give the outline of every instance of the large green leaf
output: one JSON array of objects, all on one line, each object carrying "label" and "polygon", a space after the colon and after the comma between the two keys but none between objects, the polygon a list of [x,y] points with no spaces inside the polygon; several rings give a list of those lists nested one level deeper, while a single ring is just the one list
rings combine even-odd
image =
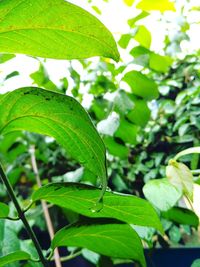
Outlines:
[{"label": "large green leaf", "polygon": [[141,97],[147,100],[151,100],[157,98],[158,96],[158,89],[156,83],[152,80],[147,77],[143,74],[137,71],[131,71],[127,73],[124,75],[123,80],[124,81],[131,87],[132,92],[136,95]]},{"label": "large green leaf", "polygon": [[145,184],[144,188],[143,186],[143,191],[146,198],[156,207],[162,211],[166,211],[173,207],[181,197],[183,195],[182,194],[181,190],[179,190],[174,186],[166,179],[155,179],[157,180],[152,180]]},{"label": "large green leaf", "polygon": [[29,55],[50,58],[63,59],[86,58],[94,56],[101,56],[110,57],[118,61],[119,55],[115,42],[111,34],[101,22],[95,17],[79,7],[67,2],[63,0],[22,0],[2,0],[0,3],[0,39],[1,37],[0,48],[1,53],[2,52],[28,54]]},{"label": "large green leaf", "polygon": [[105,160],[105,148],[102,140],[91,122],[90,118],[78,102],[74,99],[68,96],[37,88],[22,88],[6,94],[0,99],[0,134],[6,134],[15,131],[25,130],[53,137],[76,159],[83,165],[102,180],[104,189],[105,189],[107,184]]},{"label": "large green leaf", "polygon": [[9,207],[5,204],[0,202],[0,218],[4,218],[8,216],[9,212]]},{"label": "large green leaf", "polygon": [[103,255],[108,256],[115,258],[130,259],[140,262],[142,266],[146,266],[144,257],[143,252],[142,244],[139,237],[133,229],[129,225],[111,221],[106,222],[103,220],[94,220],[93,224],[81,223],[77,223],[70,226],[64,228],[57,232],[52,242],[52,248],[54,249],[61,246],[69,246],[82,247],[86,248]]},{"label": "large green leaf", "polygon": [[30,255],[28,253],[21,251],[18,251],[14,252],[2,257],[0,257],[0,267],[2,267],[6,265],[7,264],[23,260],[27,260],[30,259]]},{"label": "large green leaf", "polygon": [[169,10],[170,11],[175,11],[175,8],[174,3],[168,0],[142,0],[137,4],[137,8],[147,11],[158,10],[162,12]]},{"label": "large green leaf", "polygon": [[99,218],[114,218],[128,223],[137,225],[150,226],[162,231],[162,227],[160,223],[159,219],[155,211],[151,205],[146,201],[135,196],[119,194],[110,192],[106,192],[104,196],[103,206],[100,211],[94,212],[93,208],[98,199],[99,193],[99,189],[92,186],[82,184],[70,183],[54,183],[45,186],[36,191],[32,197],[33,202],[42,199],[59,206],[70,209],[78,213],[88,217]]}]

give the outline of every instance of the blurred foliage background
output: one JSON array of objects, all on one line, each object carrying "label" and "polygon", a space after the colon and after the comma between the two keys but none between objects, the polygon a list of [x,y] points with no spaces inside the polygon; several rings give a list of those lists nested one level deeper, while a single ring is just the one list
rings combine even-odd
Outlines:
[{"label": "blurred foliage background", "polygon": [[[115,33],[121,55],[120,62],[116,64],[111,60],[96,58],[82,61],[61,62],[62,70],[60,74],[55,61],[4,54],[0,54],[0,81],[2,89],[0,93],[20,87],[20,77],[29,75],[27,86],[32,84],[46,89],[73,96],[86,108],[105,143],[107,150],[107,160],[109,180],[109,186],[112,190],[144,197],[143,186],[152,179],[166,178],[165,168],[170,158],[180,151],[193,146],[199,146],[200,128],[200,49],[193,49],[190,32],[192,26],[199,27],[199,11],[198,1],[180,1],[170,2],[166,0],[158,1],[143,0],[138,3],[130,0],[120,1],[120,5],[125,5],[132,17],[128,17],[125,32]],[[31,159],[30,149],[34,146],[36,159],[42,183],[61,181],[78,181],[99,186],[98,179],[78,165],[53,139],[30,133],[11,133],[0,140],[0,159],[3,163],[9,178],[21,201],[22,205],[26,206],[28,197],[37,187]],[[170,214],[155,206],[161,218],[166,234],[163,238],[153,229],[142,227],[136,229],[144,241],[144,246],[152,248],[159,247],[170,247],[199,246],[200,242],[197,229],[198,219],[192,211],[184,210],[188,207],[182,199],[175,203]],[[15,245],[15,250],[19,249],[23,244],[18,237],[25,238],[27,243],[26,249],[33,250],[30,242],[27,238],[20,223],[16,221],[14,229],[10,222],[0,221],[0,254],[8,253]],[[66,221],[73,222],[78,215],[69,211],[51,207],[50,212],[56,230]],[[38,205],[30,210],[28,217],[34,226],[42,235],[46,230],[46,225],[42,215],[41,207]],[[100,18],[106,11],[101,9],[103,2],[104,6],[109,5],[109,0],[96,2],[92,0],[84,3]],[[183,162],[192,170],[200,169],[199,155],[195,154],[184,157]],[[164,39],[157,49],[152,48],[153,37],[151,31],[155,31],[158,26],[158,35],[162,25]],[[98,255],[83,249],[83,256],[95,264],[98,262]],[[156,186],[153,193],[158,195],[158,202],[166,196],[173,199],[175,193],[169,190],[165,196]],[[0,200],[9,203],[9,199],[2,184],[0,184]],[[31,70],[31,62],[38,68],[31,73],[25,73],[17,67],[23,63],[23,68]],[[52,68],[57,73],[57,80],[51,77]],[[198,174],[193,180],[198,185],[199,181]],[[40,266],[37,262],[26,266]],[[14,214],[14,209],[11,205]]]}]

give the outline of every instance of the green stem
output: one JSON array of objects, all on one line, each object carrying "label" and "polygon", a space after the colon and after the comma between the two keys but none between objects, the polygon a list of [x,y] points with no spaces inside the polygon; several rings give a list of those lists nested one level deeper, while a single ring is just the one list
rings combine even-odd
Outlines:
[{"label": "green stem", "polygon": [[41,247],[36,237],[27,220],[24,214],[16,197],[13,189],[0,163],[0,176],[7,189],[9,195],[14,204],[17,211],[19,217],[23,223],[25,228],[33,242],[38,253],[38,255],[44,267],[49,267],[49,265],[43,254]]}]

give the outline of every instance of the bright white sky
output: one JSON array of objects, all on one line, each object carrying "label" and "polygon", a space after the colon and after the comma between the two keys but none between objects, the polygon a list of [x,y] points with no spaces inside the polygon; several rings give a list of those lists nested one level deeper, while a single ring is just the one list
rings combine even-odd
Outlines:
[{"label": "bright white sky", "polygon": [[[73,3],[83,7],[96,16],[103,22],[114,35],[117,41],[119,37],[119,33],[126,33],[129,28],[126,22],[129,18],[135,17],[140,11],[132,7],[127,7],[123,2],[123,0],[109,0],[109,4],[101,0],[93,0],[93,5],[97,5],[102,11],[102,15],[100,16],[93,10],[87,2],[87,0],[69,0]],[[16,58],[4,64],[0,64],[0,86],[5,76],[14,71],[18,70],[21,74],[6,81],[1,88],[1,93],[21,87],[32,85],[32,81],[29,75],[38,69],[39,63],[36,59],[22,55],[18,55]],[[162,52],[163,42],[165,31],[165,25],[156,21],[159,17],[159,12],[153,12],[153,14],[142,21],[142,23],[146,22],[146,26],[152,32],[152,49],[158,52]],[[192,16],[188,19],[191,24],[191,28],[190,33],[191,41],[183,43],[182,45],[185,51],[189,51],[200,48],[200,41],[199,36],[200,28],[200,24],[197,25],[192,23],[199,20],[199,13],[193,13]],[[52,80],[58,85],[60,78],[66,76],[67,63],[66,61],[58,60],[47,60],[46,66]],[[174,21],[173,25],[170,31],[173,35],[176,26],[180,19],[175,12],[166,12],[165,14],[169,21]],[[185,2],[185,5],[192,6],[199,6],[199,0],[190,0],[189,5],[186,0],[179,0],[179,4]]]}]

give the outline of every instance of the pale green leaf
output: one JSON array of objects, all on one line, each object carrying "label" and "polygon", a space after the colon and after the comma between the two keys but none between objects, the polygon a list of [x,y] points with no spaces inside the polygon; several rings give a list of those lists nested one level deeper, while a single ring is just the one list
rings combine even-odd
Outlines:
[{"label": "pale green leaf", "polygon": [[176,160],[181,157],[189,154],[200,154],[200,147],[191,147],[193,148],[189,148],[178,153],[174,158]]},{"label": "pale green leaf", "polygon": [[4,218],[8,216],[9,212],[9,207],[5,204],[0,202],[0,218]]},{"label": "pale green leaf", "polygon": [[135,0],[124,0],[124,3],[129,6],[132,6]]},{"label": "pale green leaf", "polygon": [[147,28],[145,26],[141,25],[142,26],[138,26],[138,29],[134,37],[135,40],[140,43],[140,45],[148,49],[149,47],[150,49],[151,43],[151,34]]},{"label": "pale green leaf", "polygon": [[64,208],[70,209],[78,213],[88,217],[99,218],[114,218],[128,223],[137,225],[150,226],[162,231],[162,227],[160,223],[159,219],[155,211],[151,205],[146,201],[135,196],[121,194],[109,192],[106,192],[103,199],[103,205],[98,212],[94,212],[93,208],[95,204],[98,199],[100,190],[94,187],[82,184],[70,183],[54,183],[45,186],[36,191],[33,195],[32,198],[33,201],[37,201],[42,199],[54,204],[60,206]]},{"label": "pale green leaf", "polygon": [[183,193],[174,186],[166,179],[155,179],[157,180],[152,180],[146,183],[144,187],[143,186],[143,191],[146,198],[156,207],[160,210],[162,211],[166,211],[173,207],[178,201],[181,197]]},{"label": "pale green leaf", "polygon": [[145,11],[150,11],[157,10],[162,12],[167,11],[176,11],[174,4],[174,3],[168,0],[141,0],[137,5],[136,7]]},{"label": "pale green leaf", "polygon": [[80,222],[66,227],[57,232],[52,242],[52,248],[54,249],[57,247],[65,246],[82,247],[89,249],[97,253],[107,256],[115,258],[127,259],[131,259],[140,262],[142,266],[146,266],[143,251],[141,240],[135,231],[129,225],[120,223],[120,222],[100,220],[95,220],[90,223],[84,223]]},{"label": "pale green leaf", "polygon": [[119,60],[119,55],[116,44],[111,34],[99,20],[89,13],[81,8],[63,0],[22,0],[2,0],[0,3],[0,16],[1,20],[0,25],[0,36],[1,40],[0,45],[0,51],[2,52],[26,54],[40,57],[62,59],[86,58],[94,56],[101,56],[110,57],[117,61]]},{"label": "pale green leaf", "polygon": [[185,164],[177,162],[174,160],[170,160],[169,164],[166,169],[166,175],[170,182],[171,183],[179,190],[188,197],[189,197],[190,200],[193,200],[193,176],[190,170]]},{"label": "pale green leaf", "polygon": [[2,267],[6,265],[7,264],[23,260],[28,260],[30,259],[30,255],[28,253],[21,251],[18,251],[14,252],[2,257],[0,257],[0,267]]},{"label": "pale green leaf", "polygon": [[150,14],[148,12],[142,11],[141,12],[141,13],[137,15],[137,16],[133,18],[128,20],[128,23],[130,27],[134,27],[136,22],[139,20],[140,20],[148,16]]},{"label": "pale green leaf", "polygon": [[157,98],[159,94],[157,84],[151,79],[150,79],[145,75],[137,71],[131,71],[127,73],[126,73],[122,80],[124,81],[130,86],[132,91],[134,94],[143,98],[146,100],[151,100]]},{"label": "pale green leaf", "polygon": [[152,52],[151,54],[150,52],[149,65],[150,68],[159,72],[163,72],[163,73],[167,72],[172,64],[172,60],[171,58],[167,56],[163,56]]},{"label": "pale green leaf", "polygon": [[104,185],[104,189],[106,188],[107,180],[105,161],[105,148],[103,142],[93,125],[88,115],[77,101],[71,97],[53,92],[42,89],[30,87],[31,88],[22,88],[6,94],[0,99],[0,134],[4,135],[14,131],[20,131],[25,130],[53,137],[70,153],[70,155],[83,165],[102,180]]}]

